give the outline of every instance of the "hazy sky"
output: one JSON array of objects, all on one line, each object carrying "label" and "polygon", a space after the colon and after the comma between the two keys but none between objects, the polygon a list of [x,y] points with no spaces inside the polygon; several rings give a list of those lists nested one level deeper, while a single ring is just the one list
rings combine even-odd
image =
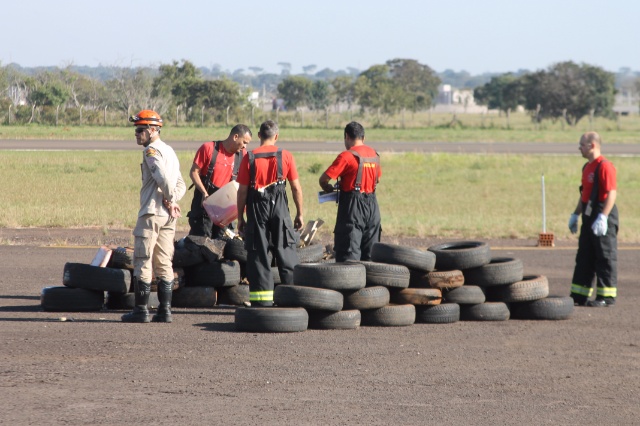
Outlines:
[{"label": "hazy sky", "polygon": [[31,0],[3,2],[1,24],[3,39],[0,45],[0,60],[3,65],[14,62],[24,66],[57,65],[84,65],[155,66],[184,58],[199,66],[211,67],[216,64],[229,71],[257,66],[269,72],[280,72],[279,62],[290,62],[293,73],[300,73],[304,65],[317,64],[316,72],[326,67],[336,70],[354,67],[361,70],[394,58],[415,59],[437,70],[468,70],[471,74],[543,69],[556,62],[570,60],[601,66],[610,71],[625,67],[640,71],[640,0],[438,0],[372,0],[310,1],[296,0],[250,1],[103,0]]}]

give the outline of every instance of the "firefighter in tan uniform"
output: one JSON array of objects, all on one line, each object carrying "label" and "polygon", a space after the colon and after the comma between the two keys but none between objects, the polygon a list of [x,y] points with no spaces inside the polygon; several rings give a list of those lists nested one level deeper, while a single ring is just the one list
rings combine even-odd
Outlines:
[{"label": "firefighter in tan uniform", "polygon": [[140,207],[136,226],[133,232],[135,238],[134,259],[135,306],[132,312],[122,316],[123,322],[136,322],[145,323],[149,322],[148,303],[153,272],[158,280],[158,294],[159,304],[156,315],[151,319],[155,322],[171,322],[172,318],[170,309],[174,276],[172,266],[176,221],[181,215],[180,207],[177,203],[186,192],[186,186],[180,172],[179,162],[174,150],[160,139],[160,129],[163,123],[158,113],[150,110],[144,110],[129,119],[136,125],[135,131],[137,144],[144,147],[141,167],[142,175],[142,185],[140,193]]}]

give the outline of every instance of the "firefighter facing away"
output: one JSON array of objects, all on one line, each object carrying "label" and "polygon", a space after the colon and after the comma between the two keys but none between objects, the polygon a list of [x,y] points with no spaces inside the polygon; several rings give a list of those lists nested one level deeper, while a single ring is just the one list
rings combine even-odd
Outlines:
[{"label": "firefighter facing away", "polygon": [[344,142],[346,150],[339,154],[332,164],[319,178],[319,185],[326,193],[334,190],[333,186],[329,183],[331,179],[339,179],[339,190],[338,209],[334,234],[334,247],[336,262],[343,262],[349,260],[370,260],[373,244],[380,241],[381,231],[381,218],[375,191],[382,173],[378,153],[372,148],[365,144],[365,131],[362,125],[356,122],[350,122],[344,129]]},{"label": "firefighter facing away", "polygon": [[[273,306],[274,282],[268,252],[271,250],[276,260],[282,284],[293,284],[293,269],[299,262],[296,246],[298,239],[295,231],[302,229],[303,217],[303,196],[294,159],[290,152],[275,146],[279,135],[279,130],[275,121],[269,120],[261,124],[259,132],[260,146],[247,154],[242,160],[237,180],[239,186],[237,198],[238,218],[238,231],[244,234],[245,246],[247,253],[246,274],[249,281],[251,306]],[[286,185],[288,180],[291,186],[291,193],[297,210],[293,223],[289,211]],[[245,205],[247,220],[244,219]]]}]

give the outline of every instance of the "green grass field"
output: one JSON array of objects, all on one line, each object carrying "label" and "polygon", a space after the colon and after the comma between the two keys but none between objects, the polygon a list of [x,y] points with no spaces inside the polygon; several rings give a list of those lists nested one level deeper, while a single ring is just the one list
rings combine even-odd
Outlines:
[{"label": "green grass field", "polygon": [[[413,153],[391,154],[383,153],[382,157],[383,175],[378,191],[384,233],[388,235],[425,237],[430,236],[458,238],[536,238],[542,229],[541,196],[541,174],[546,177],[547,232],[554,232],[557,239],[574,238],[567,229],[567,221],[577,201],[580,169],[583,163],[581,157],[521,155],[499,155],[421,154]],[[141,154],[135,151],[91,152],[78,151],[56,152],[28,152],[0,151],[0,179],[7,184],[0,194],[0,227],[101,227],[107,234],[109,229],[128,229],[134,226],[139,205],[140,169]],[[610,157],[618,169],[618,203],[621,219],[620,240],[627,242],[640,242],[640,215],[634,207],[640,203],[640,163],[634,158]],[[321,218],[327,222],[322,231],[326,234],[331,232],[335,223],[336,204],[331,203],[317,204],[318,177],[333,160],[334,155],[297,153],[296,158],[304,195],[305,220]],[[195,152],[179,152],[184,181],[189,185],[188,171]],[[186,217],[193,192],[189,191],[180,204]],[[179,220],[179,229],[188,230],[187,218]]]},{"label": "green grass field", "polygon": [[[580,135],[589,130],[595,130],[601,133],[605,142],[626,143],[637,143],[640,132],[640,115],[621,116],[617,121],[596,117],[592,123],[585,117],[575,128],[548,120],[536,126],[526,113],[515,113],[511,115],[508,128],[505,117],[497,114],[456,114],[459,125],[449,126],[453,118],[453,114],[435,113],[429,118],[429,113],[406,114],[404,127],[401,115],[389,117],[382,122],[383,128],[374,128],[375,117],[367,114],[332,113],[327,129],[323,113],[308,112],[305,116],[304,127],[300,125],[299,116],[294,112],[280,113],[278,118],[281,129],[280,139],[284,141],[328,141],[341,140],[343,126],[352,119],[361,122],[367,130],[367,140],[372,141],[392,142],[396,141],[481,142],[576,142]],[[19,139],[133,140],[133,129],[123,121],[121,126],[48,126],[35,124],[18,126],[0,125],[0,139]],[[166,123],[162,137],[169,142],[187,140],[202,141],[225,137],[228,133],[230,126],[219,125],[202,127],[194,126],[176,126],[172,123]],[[257,141],[257,127],[263,119],[276,117],[272,114],[255,117],[254,137]],[[249,118],[239,120],[251,125]]]}]

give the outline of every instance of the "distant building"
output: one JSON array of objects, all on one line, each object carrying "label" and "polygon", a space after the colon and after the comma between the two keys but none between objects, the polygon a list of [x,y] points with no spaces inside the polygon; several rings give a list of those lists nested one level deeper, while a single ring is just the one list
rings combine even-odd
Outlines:
[{"label": "distant building", "polygon": [[621,88],[615,96],[615,100],[613,108],[614,112],[621,115],[625,115],[638,114],[640,111],[640,95],[638,92],[627,89]]},{"label": "distant building", "polygon": [[259,106],[260,102],[260,93],[257,91],[253,91],[248,97],[248,101],[254,106]]},{"label": "distant building", "polygon": [[476,105],[472,89],[456,89],[448,84],[443,84],[439,89],[434,111],[439,112],[473,113],[478,113],[487,112],[487,106]]}]

